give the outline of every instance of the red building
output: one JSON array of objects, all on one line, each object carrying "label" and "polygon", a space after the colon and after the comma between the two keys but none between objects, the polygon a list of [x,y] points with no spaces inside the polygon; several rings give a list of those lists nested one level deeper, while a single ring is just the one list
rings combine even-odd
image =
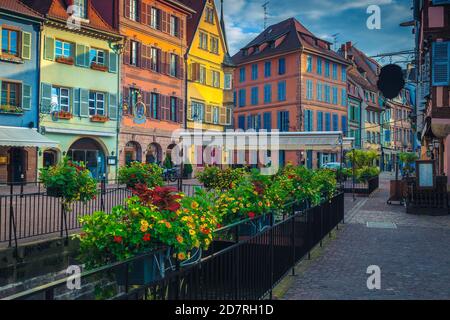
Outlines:
[{"label": "red building", "polygon": [[[232,60],[236,64],[235,79],[235,105],[234,120],[235,128],[246,130],[251,129],[259,129],[287,131],[347,131],[347,89],[346,68],[350,63],[331,49],[331,43],[318,38],[293,17],[284,21],[269,27],[235,55]],[[339,161],[339,155],[333,153],[297,150],[299,151],[280,151],[280,165],[290,162],[294,164],[304,163],[309,167],[319,167],[326,162]]]}]

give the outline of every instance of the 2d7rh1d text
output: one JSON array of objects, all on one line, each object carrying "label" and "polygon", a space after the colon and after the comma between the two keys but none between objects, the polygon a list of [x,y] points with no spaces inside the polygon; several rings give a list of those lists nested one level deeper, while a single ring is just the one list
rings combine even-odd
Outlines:
[{"label": "2d7rh1d text", "polygon": [[194,306],[190,306],[183,304],[182,306],[176,307],[175,312],[176,315],[192,315],[203,316],[205,319],[209,314],[226,315],[272,315],[274,311],[273,305],[219,305],[218,308],[210,307]]}]

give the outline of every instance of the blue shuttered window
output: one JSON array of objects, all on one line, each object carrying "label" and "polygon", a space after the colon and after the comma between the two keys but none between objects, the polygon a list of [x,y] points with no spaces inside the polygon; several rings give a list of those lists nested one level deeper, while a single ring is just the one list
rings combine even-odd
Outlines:
[{"label": "blue shuttered window", "polygon": [[239,107],[244,107],[246,104],[246,90],[244,89],[240,89],[239,92]]},{"label": "blue shuttered window", "polygon": [[258,87],[253,87],[251,90],[251,103],[252,105],[256,105],[260,102],[258,102],[259,98],[258,100],[259,95],[259,91]]},{"label": "blue shuttered window", "polygon": [[333,114],[333,131],[339,131],[339,123],[338,123],[339,121],[338,116],[337,114]]},{"label": "blue shuttered window", "polygon": [[266,84],[264,87],[264,103],[271,103],[272,101],[272,86],[270,84]]},{"label": "blue shuttered window", "polygon": [[322,59],[318,57],[317,60],[317,74],[322,75]]},{"label": "blue shuttered window", "polygon": [[450,81],[450,42],[434,42],[432,45],[432,86],[447,86]]},{"label": "blue shuttered window", "polygon": [[341,74],[342,72],[341,77],[343,79],[340,79],[344,82],[347,81],[347,74],[346,69],[343,65],[342,67]]},{"label": "blue shuttered window", "polygon": [[244,67],[240,69],[240,82],[244,82],[245,80],[245,67]]},{"label": "blue shuttered window", "polygon": [[278,114],[278,128],[280,132],[288,132],[289,130],[289,112],[287,111],[279,111]]},{"label": "blue shuttered window", "polygon": [[333,63],[332,72],[332,78],[333,80],[337,80],[338,78],[338,65],[335,63]]},{"label": "blue shuttered window", "polygon": [[272,116],[271,112],[267,112],[263,114],[264,120],[264,125],[263,129],[264,129],[270,132],[272,128]]},{"label": "blue shuttered window", "polygon": [[306,97],[308,100],[312,100],[313,98],[313,84],[312,80],[307,80],[306,82],[307,88]]},{"label": "blue shuttered window", "polygon": [[305,110],[305,120],[304,127],[306,132],[310,132],[313,131],[313,111],[311,110]]},{"label": "blue shuttered window", "polygon": [[286,73],[286,62],[285,58],[280,58],[279,61],[279,75],[282,75]]},{"label": "blue shuttered window", "polygon": [[271,61],[267,61],[266,63],[265,61],[265,68],[264,73],[266,78],[271,77]]},{"label": "blue shuttered window", "polygon": [[317,131],[323,131],[323,112],[319,111],[318,113],[317,111]]},{"label": "blue shuttered window", "polygon": [[308,56],[307,59],[307,72],[311,73],[312,71],[313,60],[312,56]]},{"label": "blue shuttered window", "polygon": [[325,118],[325,131],[331,131],[331,117],[330,113],[326,113]]},{"label": "blue shuttered window", "polygon": [[341,92],[341,105],[343,106],[347,106],[347,93],[346,89],[342,89]]},{"label": "blue shuttered window", "polygon": [[317,90],[316,94],[318,102],[319,101],[323,101],[323,95],[322,90],[323,86],[319,81],[316,86]]},{"label": "blue shuttered window", "polygon": [[239,117],[238,115],[238,128],[244,130],[245,130],[245,117],[244,115],[240,115]]},{"label": "blue shuttered window", "polygon": [[258,76],[258,66],[257,64],[253,64],[252,67],[252,80],[257,80]]},{"label": "blue shuttered window", "polygon": [[329,103],[331,102],[330,93],[330,87],[329,85],[325,85],[325,102]]},{"label": "blue shuttered window", "polygon": [[330,75],[330,63],[327,59],[325,62],[325,77],[328,77],[329,79]]},{"label": "blue shuttered window", "polygon": [[285,101],[286,99],[286,81],[282,81],[278,83],[278,100],[281,101]]},{"label": "blue shuttered window", "polygon": [[338,103],[338,89],[337,87],[333,87],[332,90],[332,103],[335,105],[339,104]]},{"label": "blue shuttered window", "polygon": [[341,120],[342,124],[341,125],[342,131],[345,136],[349,136],[348,135],[347,117],[346,116],[342,116]]}]

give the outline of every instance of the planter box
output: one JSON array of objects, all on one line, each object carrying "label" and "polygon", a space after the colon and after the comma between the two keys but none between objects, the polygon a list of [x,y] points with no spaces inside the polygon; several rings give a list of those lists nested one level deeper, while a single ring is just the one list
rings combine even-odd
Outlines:
[{"label": "planter box", "polygon": [[74,61],[73,58],[66,58],[60,57],[55,59],[56,62],[68,65],[74,65]]},{"label": "planter box", "polygon": [[118,285],[126,285],[126,278],[125,273],[128,272],[128,285],[147,285],[159,279],[164,278],[165,274],[165,270],[166,252],[159,252],[152,255],[137,259],[128,265],[128,271],[126,270],[126,266],[124,265],[116,269],[116,280]]},{"label": "planter box", "polygon": [[57,115],[58,119],[67,120],[69,120],[73,118],[73,115],[70,113],[58,113]]},{"label": "planter box", "polygon": [[91,67],[91,69],[99,71],[104,72],[108,71],[108,67],[104,65],[101,65],[96,63],[92,63],[90,67]]},{"label": "planter box", "polygon": [[92,116],[90,119],[91,122],[104,123],[110,120],[108,119],[110,118],[103,116]]}]

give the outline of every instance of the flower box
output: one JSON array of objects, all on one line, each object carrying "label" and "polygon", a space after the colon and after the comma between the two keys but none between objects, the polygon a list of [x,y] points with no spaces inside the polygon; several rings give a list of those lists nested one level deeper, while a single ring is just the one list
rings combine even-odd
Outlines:
[{"label": "flower box", "polygon": [[57,57],[55,60],[56,62],[69,65],[74,65],[74,59],[71,57]]},{"label": "flower box", "polygon": [[99,71],[104,72],[108,71],[108,67],[104,65],[96,63],[91,63],[91,69]]},{"label": "flower box", "polygon": [[0,107],[0,113],[4,114],[17,115],[23,115],[23,110],[21,107],[10,105],[3,105],[1,106]]},{"label": "flower box", "polygon": [[60,119],[69,120],[73,118],[73,116],[70,112],[64,111],[60,111],[57,113],[57,117]]},{"label": "flower box", "polygon": [[22,64],[24,63],[24,60],[21,58],[13,55],[5,54],[0,54],[0,60],[3,61],[15,63]]},{"label": "flower box", "polygon": [[247,222],[243,223],[238,226],[238,236],[248,237],[249,236],[253,236],[263,231],[271,225],[271,221],[275,218],[273,213],[262,215],[261,216],[257,218]]},{"label": "flower box", "polygon": [[95,115],[90,118],[91,123],[92,122],[95,122],[104,123],[110,120],[109,119],[107,116],[98,115]]}]

